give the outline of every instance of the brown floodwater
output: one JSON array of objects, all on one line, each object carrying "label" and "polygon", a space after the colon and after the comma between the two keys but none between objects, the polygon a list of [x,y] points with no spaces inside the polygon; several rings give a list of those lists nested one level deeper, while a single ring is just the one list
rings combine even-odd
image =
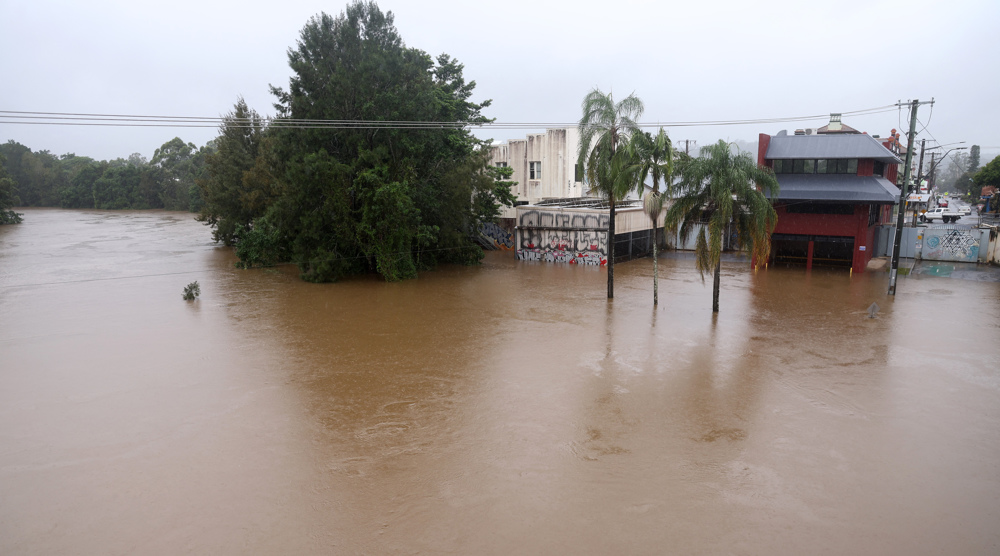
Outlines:
[{"label": "brown floodwater", "polygon": [[[510,253],[490,253],[481,267],[448,267],[393,285],[369,277],[322,285],[300,282],[293,267],[239,272],[230,250],[212,244],[209,230],[184,213],[26,210],[22,225],[0,227],[0,554],[998,554],[1000,546],[1000,284],[917,275],[901,279],[895,300],[886,298],[886,275],[791,268],[751,271],[745,261],[723,263],[720,315],[711,313],[711,278],[703,283],[687,256],[660,259],[660,306],[652,307],[652,263],[647,259],[616,265],[616,299],[607,302],[605,268],[515,261]],[[202,289],[198,302],[182,301],[183,286],[197,279]],[[882,306],[876,319],[866,317],[872,301]]]}]

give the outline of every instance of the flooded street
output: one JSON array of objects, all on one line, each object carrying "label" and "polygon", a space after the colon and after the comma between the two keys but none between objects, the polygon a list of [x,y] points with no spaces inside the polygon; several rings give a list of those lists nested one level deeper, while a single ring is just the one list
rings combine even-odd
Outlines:
[{"label": "flooded street", "polygon": [[[895,300],[886,297],[887,275],[774,268],[753,273],[744,262],[723,263],[720,315],[712,318],[711,285],[685,256],[660,259],[660,306],[652,307],[652,260],[644,259],[615,266],[616,299],[607,302],[605,268],[515,261],[511,253],[491,253],[481,267],[447,267],[398,284],[367,277],[334,284],[305,284],[292,267],[236,271],[232,251],[212,244],[210,230],[185,213],[25,210],[22,225],[0,227],[0,552],[4,554],[813,554],[1000,554],[1000,283],[915,275],[901,279]],[[202,287],[199,301],[182,301],[183,286],[197,279]],[[866,317],[872,301],[882,306],[876,319]]]}]

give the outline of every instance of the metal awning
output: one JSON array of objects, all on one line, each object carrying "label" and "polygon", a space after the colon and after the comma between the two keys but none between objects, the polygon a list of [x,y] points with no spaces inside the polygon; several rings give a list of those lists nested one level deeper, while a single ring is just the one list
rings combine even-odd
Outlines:
[{"label": "metal awning", "polygon": [[883,204],[897,204],[900,191],[887,179],[877,176],[861,176],[846,174],[777,174],[777,178],[780,188],[777,200],[784,200],[832,202],[861,202]]}]

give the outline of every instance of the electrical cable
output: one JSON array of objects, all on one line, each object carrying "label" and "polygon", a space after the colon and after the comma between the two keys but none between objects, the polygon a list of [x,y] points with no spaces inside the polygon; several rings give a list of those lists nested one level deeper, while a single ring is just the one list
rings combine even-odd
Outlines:
[{"label": "electrical cable", "polygon": [[[0,124],[140,127],[208,128],[222,126],[237,128],[259,128],[266,127],[300,129],[457,129],[472,128],[495,129],[535,129],[549,127],[576,127],[578,122],[503,122],[487,121],[447,122],[443,121],[359,120],[334,120],[278,118],[248,118],[187,116],[183,117],[85,113],[16,111],[0,110]],[[653,122],[641,122],[636,125],[641,128],[662,127],[699,127],[741,125],[751,125],[816,120],[828,117],[824,114],[819,115],[729,120],[708,120]],[[848,115],[872,115],[890,111],[897,105],[887,105],[842,113]]]}]

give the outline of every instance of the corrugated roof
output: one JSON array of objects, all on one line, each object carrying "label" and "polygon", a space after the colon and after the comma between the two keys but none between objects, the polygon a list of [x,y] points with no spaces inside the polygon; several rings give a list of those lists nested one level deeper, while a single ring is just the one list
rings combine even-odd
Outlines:
[{"label": "corrugated roof", "polygon": [[806,200],[848,202],[897,203],[900,191],[888,180],[878,176],[859,176],[847,174],[777,174],[777,179],[780,187],[778,200]]},{"label": "corrugated roof", "polygon": [[[610,204],[606,199],[591,197],[575,197],[573,198],[556,198],[546,199],[527,205],[518,205],[521,206],[529,206],[559,208],[579,208],[610,209]],[[621,200],[616,203],[616,209],[625,209],[629,208],[642,207],[642,200]]]},{"label": "corrugated roof", "polygon": [[901,160],[872,137],[865,134],[825,134],[821,135],[797,135],[771,136],[765,159],[814,159],[865,158],[890,163],[901,164]]}]

